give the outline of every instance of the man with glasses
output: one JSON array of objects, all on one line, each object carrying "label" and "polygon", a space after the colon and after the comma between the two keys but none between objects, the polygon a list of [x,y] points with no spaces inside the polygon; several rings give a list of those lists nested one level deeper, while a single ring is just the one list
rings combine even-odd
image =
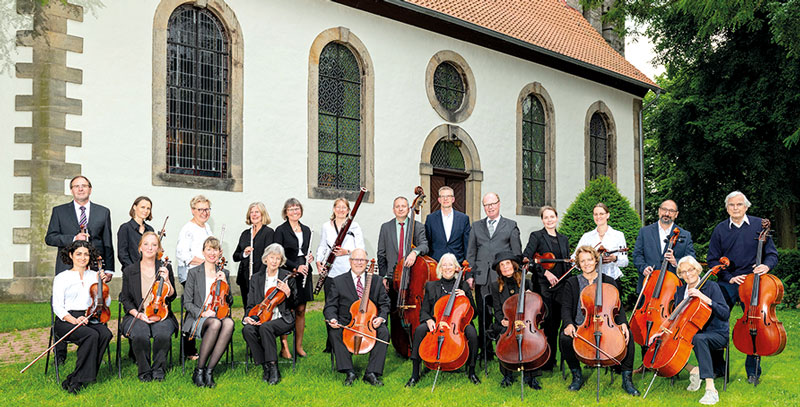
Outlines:
[{"label": "man with glasses", "polygon": [[472,223],[466,258],[473,270],[466,275],[468,283],[475,293],[477,310],[480,328],[478,341],[479,347],[487,359],[491,359],[493,354],[492,348],[489,340],[487,340],[484,327],[488,328],[491,324],[491,313],[488,309],[492,306],[489,288],[490,283],[497,280],[497,275],[492,266],[496,254],[500,252],[509,251],[520,257],[522,252],[519,228],[515,221],[501,216],[500,211],[500,198],[495,192],[485,194],[482,201],[486,217]]},{"label": "man with glasses", "polygon": [[431,253],[431,257],[438,262],[445,253],[453,253],[456,257],[459,264],[466,258],[466,252],[471,228],[468,215],[453,209],[455,198],[453,189],[448,186],[443,186],[438,191],[438,201],[440,205],[440,209],[428,215],[425,222],[425,230]]}]

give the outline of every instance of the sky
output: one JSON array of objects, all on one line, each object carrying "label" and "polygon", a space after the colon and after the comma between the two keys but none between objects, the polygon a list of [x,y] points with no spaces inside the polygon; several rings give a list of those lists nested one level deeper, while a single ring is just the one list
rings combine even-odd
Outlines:
[{"label": "sky", "polygon": [[655,56],[653,49],[653,45],[646,36],[640,36],[628,35],[625,39],[625,58],[643,73],[651,79],[655,80],[655,76],[662,74],[664,71],[664,67],[660,65],[654,66],[652,61]]}]

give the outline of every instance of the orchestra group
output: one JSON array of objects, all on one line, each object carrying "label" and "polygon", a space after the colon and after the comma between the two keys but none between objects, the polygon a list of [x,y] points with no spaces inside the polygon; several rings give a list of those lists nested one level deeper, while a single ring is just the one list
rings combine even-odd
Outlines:
[{"label": "orchestra group", "polygon": [[[335,199],[330,217],[322,225],[317,248],[312,247],[313,230],[301,222],[304,212],[302,202],[290,197],[280,210],[284,222],[275,228],[263,202],[250,203],[232,260],[239,262],[236,277],[244,310],[242,336],[254,363],[263,367],[263,380],[272,386],[281,382],[278,357],[291,358],[286,334],[291,334],[297,356],[307,356],[303,346],[307,303],[324,289],[324,321],[327,331],[327,348],[348,387],[358,378],[351,355],[370,353],[362,381],[379,387],[389,344],[414,363],[406,387],[416,386],[427,369],[435,372],[434,387],[440,371],[465,370],[468,382],[481,384],[475,372],[476,361],[498,358],[504,388],[519,380],[533,390],[543,388],[538,376],[564,360],[571,374],[570,391],[580,390],[586,381],[582,367],[608,367],[621,375],[622,389],[631,396],[640,396],[631,376],[644,371],[668,378],[683,370],[688,373],[688,391],[696,391],[705,383],[701,404],[716,404],[720,399],[713,380],[725,373],[725,354],[731,335],[730,309],[739,301],[746,315],[759,293],[781,283],[770,271],[777,266],[778,254],[768,232],[768,221],[746,214],[751,204],[742,192],[734,191],[724,199],[728,217],[714,228],[708,248],[707,273],[695,256],[691,233],[676,225],[679,205],[667,198],[658,208],[658,221],[640,229],[632,253],[628,253],[625,234],[607,224],[611,213],[606,205],[598,202],[593,209],[594,229],[586,232],[574,249],[558,230],[559,217],[555,207],[543,206],[540,212],[543,229],[532,232],[523,248],[517,222],[501,215],[501,200],[497,193],[487,193],[482,200],[485,217],[474,222],[454,208],[454,190],[446,185],[438,190],[439,208],[421,222],[414,218],[425,198],[419,186],[412,202],[401,195],[392,201],[393,218],[380,225],[375,262],[365,250],[364,231],[353,219],[364,195],[364,188],[352,207],[346,198]],[[234,336],[230,274],[221,249],[225,226],[216,234],[209,225],[211,201],[200,194],[190,199],[191,217],[177,235],[175,261],[185,315],[180,322],[169,305],[178,298],[173,267],[162,247],[163,232],[151,227],[153,201],[143,196],[133,200],[129,220],[118,228],[116,266],[109,209],[90,201],[92,185],[86,176],[77,176],[69,183],[73,201],[53,208],[45,243],[59,248],[52,293],[55,337],[66,339],[55,347],[56,363],[65,362],[67,341],[78,345],[75,369],[61,385],[72,394],[94,381],[112,335],[100,312],[111,303],[106,284],[121,269],[123,285],[118,298],[125,312],[119,331],[128,338],[141,382],[164,380],[171,336],[180,330],[184,355],[197,362],[191,380],[196,386],[215,387],[214,370]],[[744,321],[742,340],[737,339],[738,321],[732,337],[737,349],[747,354],[745,368],[748,382],[756,386],[761,380],[760,356],[780,353],[787,339]],[[638,271],[637,300],[629,316],[620,300],[621,278],[630,261]],[[644,364],[634,371],[635,343],[639,345]],[[687,363],[690,353],[696,355],[697,367]],[[314,267],[320,274],[317,282],[311,277]]]}]

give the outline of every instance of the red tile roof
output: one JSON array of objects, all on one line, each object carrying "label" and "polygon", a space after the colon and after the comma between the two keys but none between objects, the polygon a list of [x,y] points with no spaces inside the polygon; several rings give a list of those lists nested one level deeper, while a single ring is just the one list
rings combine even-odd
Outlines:
[{"label": "red tile roof", "polygon": [[578,11],[570,7],[562,0],[405,0],[405,1],[455,18],[563,55],[619,74],[654,87],[657,85],[612,48]]}]

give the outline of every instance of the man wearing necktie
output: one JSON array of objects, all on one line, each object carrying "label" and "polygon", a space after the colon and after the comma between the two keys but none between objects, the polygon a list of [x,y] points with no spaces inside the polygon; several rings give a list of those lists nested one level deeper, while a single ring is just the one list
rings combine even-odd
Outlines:
[{"label": "man wearing necktie", "polygon": [[393,211],[395,218],[382,224],[380,229],[377,252],[377,260],[378,272],[383,279],[384,287],[388,290],[396,266],[401,263],[406,267],[412,267],[418,256],[426,255],[428,251],[428,244],[425,234],[424,226],[420,221],[413,220],[413,228],[409,217],[409,207],[408,200],[404,197],[396,197],[393,202]]}]

